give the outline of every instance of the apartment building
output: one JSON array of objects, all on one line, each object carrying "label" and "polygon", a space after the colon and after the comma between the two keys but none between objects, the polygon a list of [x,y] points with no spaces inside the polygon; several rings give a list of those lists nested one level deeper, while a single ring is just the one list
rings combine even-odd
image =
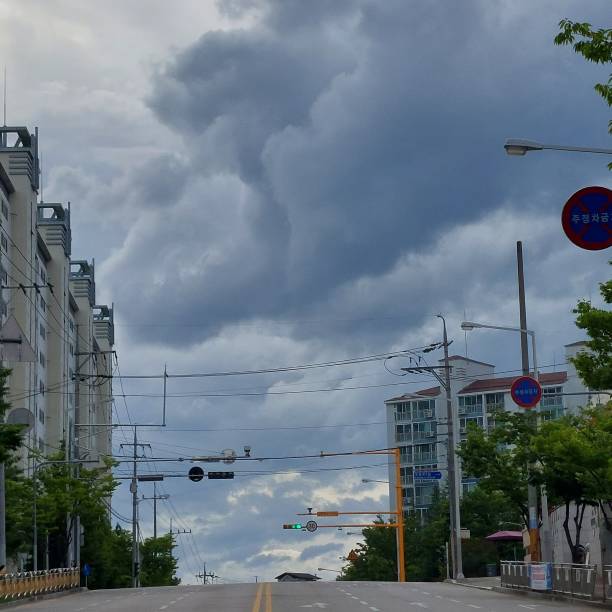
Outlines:
[{"label": "apartment building", "polygon": [[[408,393],[386,400],[388,446],[400,448],[403,507],[405,512],[416,512],[424,516],[432,503],[433,495],[437,488],[446,486],[448,442],[446,392],[439,386]],[[485,429],[493,428],[495,413],[500,410],[514,412],[523,410],[510,397],[510,388],[516,376],[495,376],[494,365],[456,355],[450,357],[451,371],[451,394],[454,417],[458,425],[460,439],[464,441],[470,422]],[[548,419],[575,412],[591,399],[571,363],[567,360],[566,370],[540,374],[543,395],[540,404],[543,418]],[[567,359],[586,347],[585,342],[577,342],[565,346]],[[461,494],[476,486],[477,480],[461,474]],[[442,472],[441,480],[415,478],[415,472]],[[390,495],[395,499],[395,471],[389,469]]]},{"label": "apartment building", "polygon": [[98,458],[111,453],[111,380],[114,334],[113,311],[111,307],[96,304],[93,264],[71,258],[72,239],[69,206],[39,201],[38,133],[31,134],[26,127],[0,127],[0,321],[3,325],[13,316],[26,341],[35,353],[35,361],[2,361],[12,372],[8,380],[11,411],[24,408],[32,426],[24,438],[22,461],[25,469],[32,469],[34,451],[48,456],[61,451],[66,458]]}]

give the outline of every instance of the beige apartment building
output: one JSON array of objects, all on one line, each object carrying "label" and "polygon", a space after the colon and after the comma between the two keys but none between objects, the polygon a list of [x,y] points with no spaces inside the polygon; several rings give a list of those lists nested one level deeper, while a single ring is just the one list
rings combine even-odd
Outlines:
[{"label": "beige apartment building", "polygon": [[[10,354],[2,351],[3,365],[12,369],[9,380],[10,420],[12,412],[28,418],[32,426],[24,438],[22,457],[24,468],[29,471],[37,461],[59,452],[66,458],[98,459],[111,454],[112,382],[114,328],[112,307],[97,304],[93,262],[71,259],[70,206],[39,201],[38,133],[31,134],[27,127],[0,127],[0,321],[3,326],[12,316],[23,334],[23,341],[33,349],[36,360],[24,362],[3,359]],[[7,338],[3,335],[0,347],[7,346]]]}]

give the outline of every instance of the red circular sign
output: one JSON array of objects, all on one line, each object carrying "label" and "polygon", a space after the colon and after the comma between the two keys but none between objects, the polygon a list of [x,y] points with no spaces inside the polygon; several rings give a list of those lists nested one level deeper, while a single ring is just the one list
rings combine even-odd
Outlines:
[{"label": "red circular sign", "polygon": [[612,190],[603,187],[593,186],[581,189],[572,195],[563,208],[562,217],[562,225],[565,233],[572,242],[583,249],[592,250],[602,250],[612,246]]},{"label": "red circular sign", "polygon": [[535,379],[529,376],[522,376],[513,381],[510,392],[513,400],[516,404],[524,408],[534,408],[540,400],[542,395],[542,389],[540,383]]}]

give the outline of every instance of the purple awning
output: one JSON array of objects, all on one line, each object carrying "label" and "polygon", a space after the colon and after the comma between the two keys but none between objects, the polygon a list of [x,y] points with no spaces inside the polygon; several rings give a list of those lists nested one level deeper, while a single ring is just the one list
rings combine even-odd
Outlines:
[{"label": "purple awning", "polygon": [[523,537],[521,531],[498,531],[484,538],[490,541],[522,541]]}]

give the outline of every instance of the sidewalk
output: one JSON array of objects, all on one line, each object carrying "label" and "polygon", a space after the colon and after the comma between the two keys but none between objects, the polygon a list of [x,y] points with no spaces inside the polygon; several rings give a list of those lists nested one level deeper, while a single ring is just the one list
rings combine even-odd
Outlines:
[{"label": "sidewalk", "polygon": [[604,602],[600,599],[588,600],[590,599],[575,598],[554,592],[547,592],[533,591],[526,589],[509,588],[501,586],[501,578],[499,577],[491,577],[469,578],[462,580],[445,580],[444,582],[457,585],[502,593],[520,595],[530,598],[563,601],[590,605],[596,608],[612,610],[612,601]]}]

